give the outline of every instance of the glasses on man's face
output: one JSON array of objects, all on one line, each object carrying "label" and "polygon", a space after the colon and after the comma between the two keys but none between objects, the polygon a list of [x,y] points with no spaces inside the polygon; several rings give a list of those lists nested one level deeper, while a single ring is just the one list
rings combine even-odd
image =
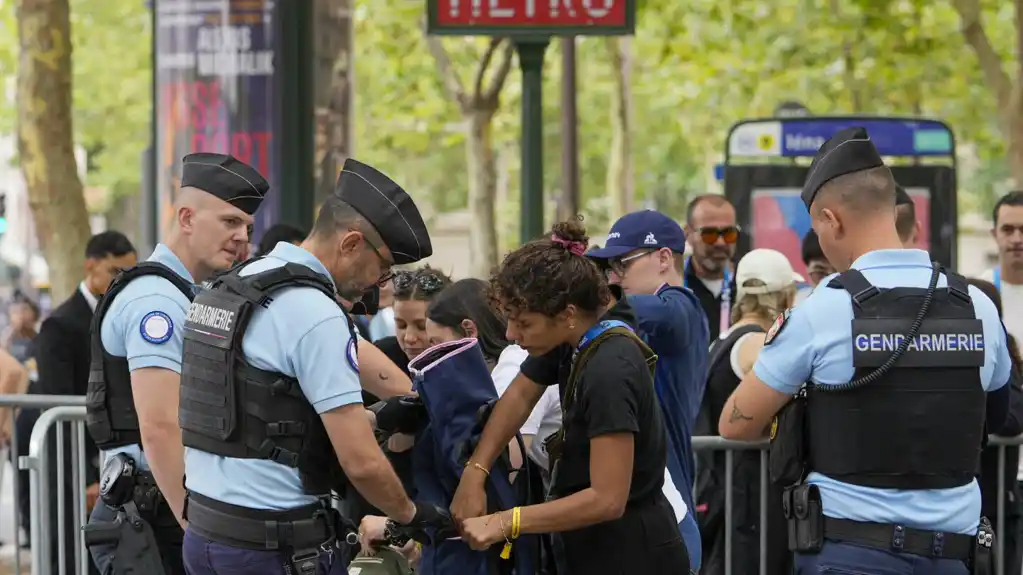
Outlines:
[{"label": "glasses on man's face", "polygon": [[720,238],[725,243],[730,245],[736,243],[739,237],[741,230],[740,226],[729,226],[725,227],[705,227],[699,228],[698,232],[702,242],[706,244],[715,244]]},{"label": "glasses on man's face", "polygon": [[[656,250],[646,251],[623,257],[612,258],[608,260],[608,272],[612,272],[620,278],[624,277],[628,270],[638,259],[656,252]],[[610,278],[610,273],[608,275]]]},{"label": "glasses on man's face", "polygon": [[379,250],[369,238],[364,234],[362,234],[362,239],[373,252],[380,261],[382,271],[376,283],[377,286],[382,286],[392,279],[395,275],[391,268],[394,264],[382,255]]},{"label": "glasses on man's face", "polygon": [[427,270],[419,270],[415,271],[405,271],[394,274],[393,279],[393,283],[395,295],[400,297],[409,293],[417,286],[421,293],[428,296],[440,291],[444,286],[444,282],[441,278]]}]

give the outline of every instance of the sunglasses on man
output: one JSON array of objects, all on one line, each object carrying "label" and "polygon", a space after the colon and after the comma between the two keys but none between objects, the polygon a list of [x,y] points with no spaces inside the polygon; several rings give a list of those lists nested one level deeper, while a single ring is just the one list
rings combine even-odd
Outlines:
[{"label": "sunglasses on man", "polygon": [[702,242],[709,245],[717,243],[719,239],[723,240],[725,244],[735,244],[737,241],[741,232],[740,226],[717,227],[700,227],[697,231]]}]

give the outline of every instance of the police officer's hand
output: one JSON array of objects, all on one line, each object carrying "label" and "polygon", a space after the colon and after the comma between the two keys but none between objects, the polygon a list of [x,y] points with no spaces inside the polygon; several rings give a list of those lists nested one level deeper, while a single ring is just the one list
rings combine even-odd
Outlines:
[{"label": "police officer's hand", "polygon": [[481,551],[489,548],[494,544],[505,540],[505,530],[510,530],[510,517],[504,520],[505,527],[502,531],[502,521],[498,514],[487,515],[487,516],[472,518],[461,522],[460,529],[463,538],[473,550]]},{"label": "police officer's hand", "polygon": [[412,520],[405,525],[408,529],[408,535],[417,541],[426,544],[432,543],[426,529],[434,529],[433,539],[439,540],[457,535],[456,526],[448,511],[434,504],[426,502],[415,502],[416,512]]},{"label": "police officer's hand", "polygon": [[487,495],[485,489],[486,474],[481,470],[473,466],[468,466],[464,469],[450,507],[453,519],[460,525],[467,519],[480,517],[486,514],[487,504]]},{"label": "police officer's hand", "polygon": [[358,536],[361,552],[366,555],[375,555],[374,544],[378,545],[382,542],[386,540],[386,527],[388,519],[386,517],[372,516],[367,515],[362,520],[359,527]]},{"label": "police officer's hand", "polygon": [[427,425],[429,421],[427,412],[420,397],[409,395],[407,396],[396,396],[372,405],[368,408],[376,414],[376,425],[379,430],[389,434],[400,433],[415,434]]},{"label": "police officer's hand", "polygon": [[422,547],[420,543],[411,539],[406,545],[399,549],[400,553],[405,557],[409,564],[409,568],[416,569],[418,566],[422,552]]}]

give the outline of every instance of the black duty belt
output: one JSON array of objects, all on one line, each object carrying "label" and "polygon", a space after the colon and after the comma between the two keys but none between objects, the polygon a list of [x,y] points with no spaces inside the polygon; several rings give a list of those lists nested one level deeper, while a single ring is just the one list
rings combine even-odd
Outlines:
[{"label": "black duty belt", "polygon": [[329,500],[286,511],[261,510],[232,505],[217,501],[191,491],[186,497],[185,516],[190,528],[203,537],[226,545],[259,550],[294,549],[313,549],[332,544],[336,536],[338,521],[337,512],[330,507]]},{"label": "black duty belt", "polygon": [[974,537],[969,535],[928,531],[896,525],[860,522],[824,517],[824,534],[827,539],[850,543],[881,550],[911,554],[932,558],[942,558],[969,562],[974,546]]}]

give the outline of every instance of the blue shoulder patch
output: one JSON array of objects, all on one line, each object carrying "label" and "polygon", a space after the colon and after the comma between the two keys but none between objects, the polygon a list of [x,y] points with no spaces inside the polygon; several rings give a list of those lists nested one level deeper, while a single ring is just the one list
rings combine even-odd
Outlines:
[{"label": "blue shoulder patch", "polygon": [[357,343],[355,338],[351,338],[349,342],[346,351],[346,358],[350,366],[356,373],[360,373],[357,352]]},{"label": "blue shoulder patch", "polygon": [[173,334],[174,326],[172,319],[165,313],[161,311],[153,311],[146,314],[140,322],[140,333],[144,340],[153,344],[162,344],[170,340]]}]

